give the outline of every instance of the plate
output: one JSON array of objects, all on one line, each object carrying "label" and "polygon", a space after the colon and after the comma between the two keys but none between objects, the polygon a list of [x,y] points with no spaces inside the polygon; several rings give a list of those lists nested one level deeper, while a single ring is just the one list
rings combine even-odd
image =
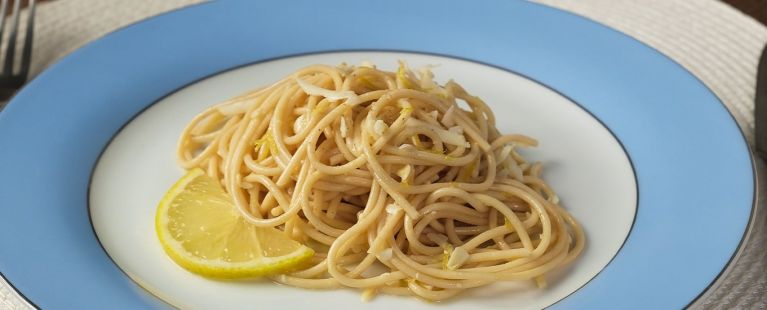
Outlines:
[{"label": "plate", "polygon": [[[146,227],[118,224],[96,196],[128,204],[141,202],[128,192],[110,192],[106,189],[123,159],[104,166],[121,142],[125,154],[144,154],[163,139],[125,140],[131,131],[146,134],[148,124],[167,123],[168,116],[156,111],[184,109],[182,97],[193,93],[186,113],[194,114],[205,103],[246,85],[233,82],[236,75],[274,79],[279,72],[304,61],[368,58],[384,61],[404,56],[417,62],[443,62],[447,78],[467,77],[483,95],[519,97],[533,115],[543,115],[553,125],[534,127],[537,122],[508,116],[510,130],[534,131],[545,138],[537,156],[555,164],[550,175],[558,189],[572,198],[572,211],[597,223],[586,227],[590,242],[583,261],[560,275],[563,282],[574,281],[542,304],[543,297],[508,294],[508,299],[472,304],[472,295],[445,305],[431,305],[390,298],[375,300],[365,307],[413,306],[438,308],[464,305],[507,307],[520,300],[531,300],[524,307],[648,307],[681,308],[693,302],[713,283],[735,255],[746,232],[755,199],[754,172],[748,145],[728,111],[704,85],[672,60],[622,34],[569,13],[526,2],[490,1],[477,4],[438,1],[369,3],[338,1],[322,8],[312,2],[260,3],[231,1],[201,4],[153,18],[113,33],[73,53],[29,83],[0,115],[0,271],[29,301],[42,308],[105,308],[116,304],[129,308],[169,307],[163,300],[180,306],[199,285],[187,285],[191,291],[172,296],[145,275],[153,272],[132,268],[157,257],[150,246],[124,256],[106,227],[111,227],[134,241],[146,237]],[[317,299],[328,304],[360,306],[359,300],[343,292],[272,291],[257,283],[264,299],[284,306]],[[607,182],[592,187],[579,185],[566,164],[562,150],[585,156],[578,167]],[[616,214],[612,215],[606,203],[598,214],[588,214],[588,197],[615,198]],[[165,184],[181,172],[172,168],[146,184]],[[158,136],[174,132],[174,124],[156,130]],[[132,165],[145,170],[152,165],[142,160]],[[632,182],[638,203],[631,204]],[[516,85],[510,91],[491,85]],[[147,179],[137,172],[132,181]],[[159,148],[157,158],[169,159]]]}]

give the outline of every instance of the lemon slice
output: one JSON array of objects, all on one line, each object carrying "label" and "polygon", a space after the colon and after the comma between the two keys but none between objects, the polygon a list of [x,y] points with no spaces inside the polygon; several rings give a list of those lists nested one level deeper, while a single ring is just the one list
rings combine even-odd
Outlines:
[{"label": "lemon slice", "polygon": [[291,270],[308,260],[315,253],[311,249],[291,239],[282,231],[272,228],[257,227],[244,220],[218,182],[208,176],[200,169],[193,169],[181,178],[165,195],[158,205],[155,220],[156,233],[165,251],[177,264],[194,273],[213,278],[225,279],[246,278],[270,275]]}]

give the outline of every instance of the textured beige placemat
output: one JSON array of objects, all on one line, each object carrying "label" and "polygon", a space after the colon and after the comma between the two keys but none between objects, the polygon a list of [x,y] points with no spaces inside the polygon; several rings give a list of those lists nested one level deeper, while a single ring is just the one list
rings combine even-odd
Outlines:
[{"label": "textured beige placemat", "polygon": [[[538,2],[570,11],[607,25],[626,33],[670,56],[697,76],[717,94],[732,112],[749,140],[753,140],[753,108],[755,73],[759,54],[767,39],[767,28],[723,3],[711,0],[539,0]],[[200,1],[196,0],[59,0],[41,5],[38,11],[32,73],[37,74],[58,59],[88,42],[118,28],[153,15]],[[709,309],[767,309],[767,211],[762,206],[755,216],[753,232],[738,261],[716,287],[695,305]],[[0,309],[26,309],[30,306],[22,299],[0,278]],[[765,178],[760,178],[760,191],[764,193]],[[764,170],[760,160],[759,169]]]}]

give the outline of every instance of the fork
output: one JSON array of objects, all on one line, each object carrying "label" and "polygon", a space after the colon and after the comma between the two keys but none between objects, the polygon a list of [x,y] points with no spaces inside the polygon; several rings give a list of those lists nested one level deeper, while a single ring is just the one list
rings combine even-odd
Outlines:
[{"label": "fork", "polygon": [[[13,5],[11,18],[10,31],[5,49],[4,61],[0,67],[0,100],[5,101],[9,99],[16,91],[22,87],[27,80],[30,68],[33,40],[34,25],[35,5],[35,0],[29,0],[28,9],[28,17],[26,23],[26,34],[23,45],[19,70],[15,73],[16,47],[17,35],[19,31],[19,23],[21,12],[21,4],[22,0],[13,0]],[[0,4],[0,43],[5,38],[4,34],[6,21],[5,18],[7,14],[8,0],[3,0]],[[1,110],[5,103],[0,103]]]}]

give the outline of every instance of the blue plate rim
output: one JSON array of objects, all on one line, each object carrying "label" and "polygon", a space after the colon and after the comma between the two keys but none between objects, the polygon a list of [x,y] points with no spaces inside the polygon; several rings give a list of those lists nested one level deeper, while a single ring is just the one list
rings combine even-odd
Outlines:
[{"label": "blue plate rim", "polygon": [[[272,60],[309,54],[354,51],[381,51],[429,54],[467,60],[473,62],[487,65],[525,77],[567,98],[599,121],[616,139],[620,144],[631,163],[633,171],[635,168],[631,156],[624,146],[623,141],[617,138],[612,129],[605,124],[602,119],[594,115],[591,111],[574,99],[548,84],[517,71],[494,64],[458,55],[431,53],[418,50],[412,51],[407,50],[351,49],[335,50],[318,51],[288,55],[264,59],[222,70],[208,75],[181,86],[165,95],[169,95],[182,88],[206,78],[245,66]],[[746,244],[753,227],[754,217],[760,197],[757,186],[758,178],[752,147],[747,141],[743,132],[739,129],[738,131],[746,147],[750,163],[753,182],[752,197],[752,204],[747,223],[739,243],[729,260],[717,275],[702,292],[690,302],[691,306],[704,295],[720,280],[727,270],[734,263]],[[637,42],[668,60],[701,85],[709,92],[724,109],[729,116],[731,121],[737,125],[737,121],[732,113],[715,93],[697,77],[677,62],[654,48],[624,33],[580,15],[553,7],[536,3],[530,3],[535,5],[574,16],[588,23],[597,24],[602,28],[616,33],[632,41]],[[96,40],[92,41],[53,65],[46,72],[58,66],[60,62],[72,56],[114,34],[165,16],[194,7],[210,4],[210,1],[191,5],[165,12],[115,30]],[[6,278],[7,282],[28,302],[34,306],[37,306],[12,284],[10,280]],[[130,118],[128,122],[137,116],[146,109],[154,105],[157,101],[151,103]],[[635,216],[629,235],[633,232],[636,221]],[[127,123],[127,122],[111,137],[113,138]],[[5,108],[16,101],[14,97]],[[8,114],[3,112],[8,109],[2,109],[0,114]],[[21,93],[27,90],[26,84]],[[35,78],[29,85],[39,79]],[[625,245],[628,236],[621,247]],[[4,275],[0,270],[0,277]]]}]

